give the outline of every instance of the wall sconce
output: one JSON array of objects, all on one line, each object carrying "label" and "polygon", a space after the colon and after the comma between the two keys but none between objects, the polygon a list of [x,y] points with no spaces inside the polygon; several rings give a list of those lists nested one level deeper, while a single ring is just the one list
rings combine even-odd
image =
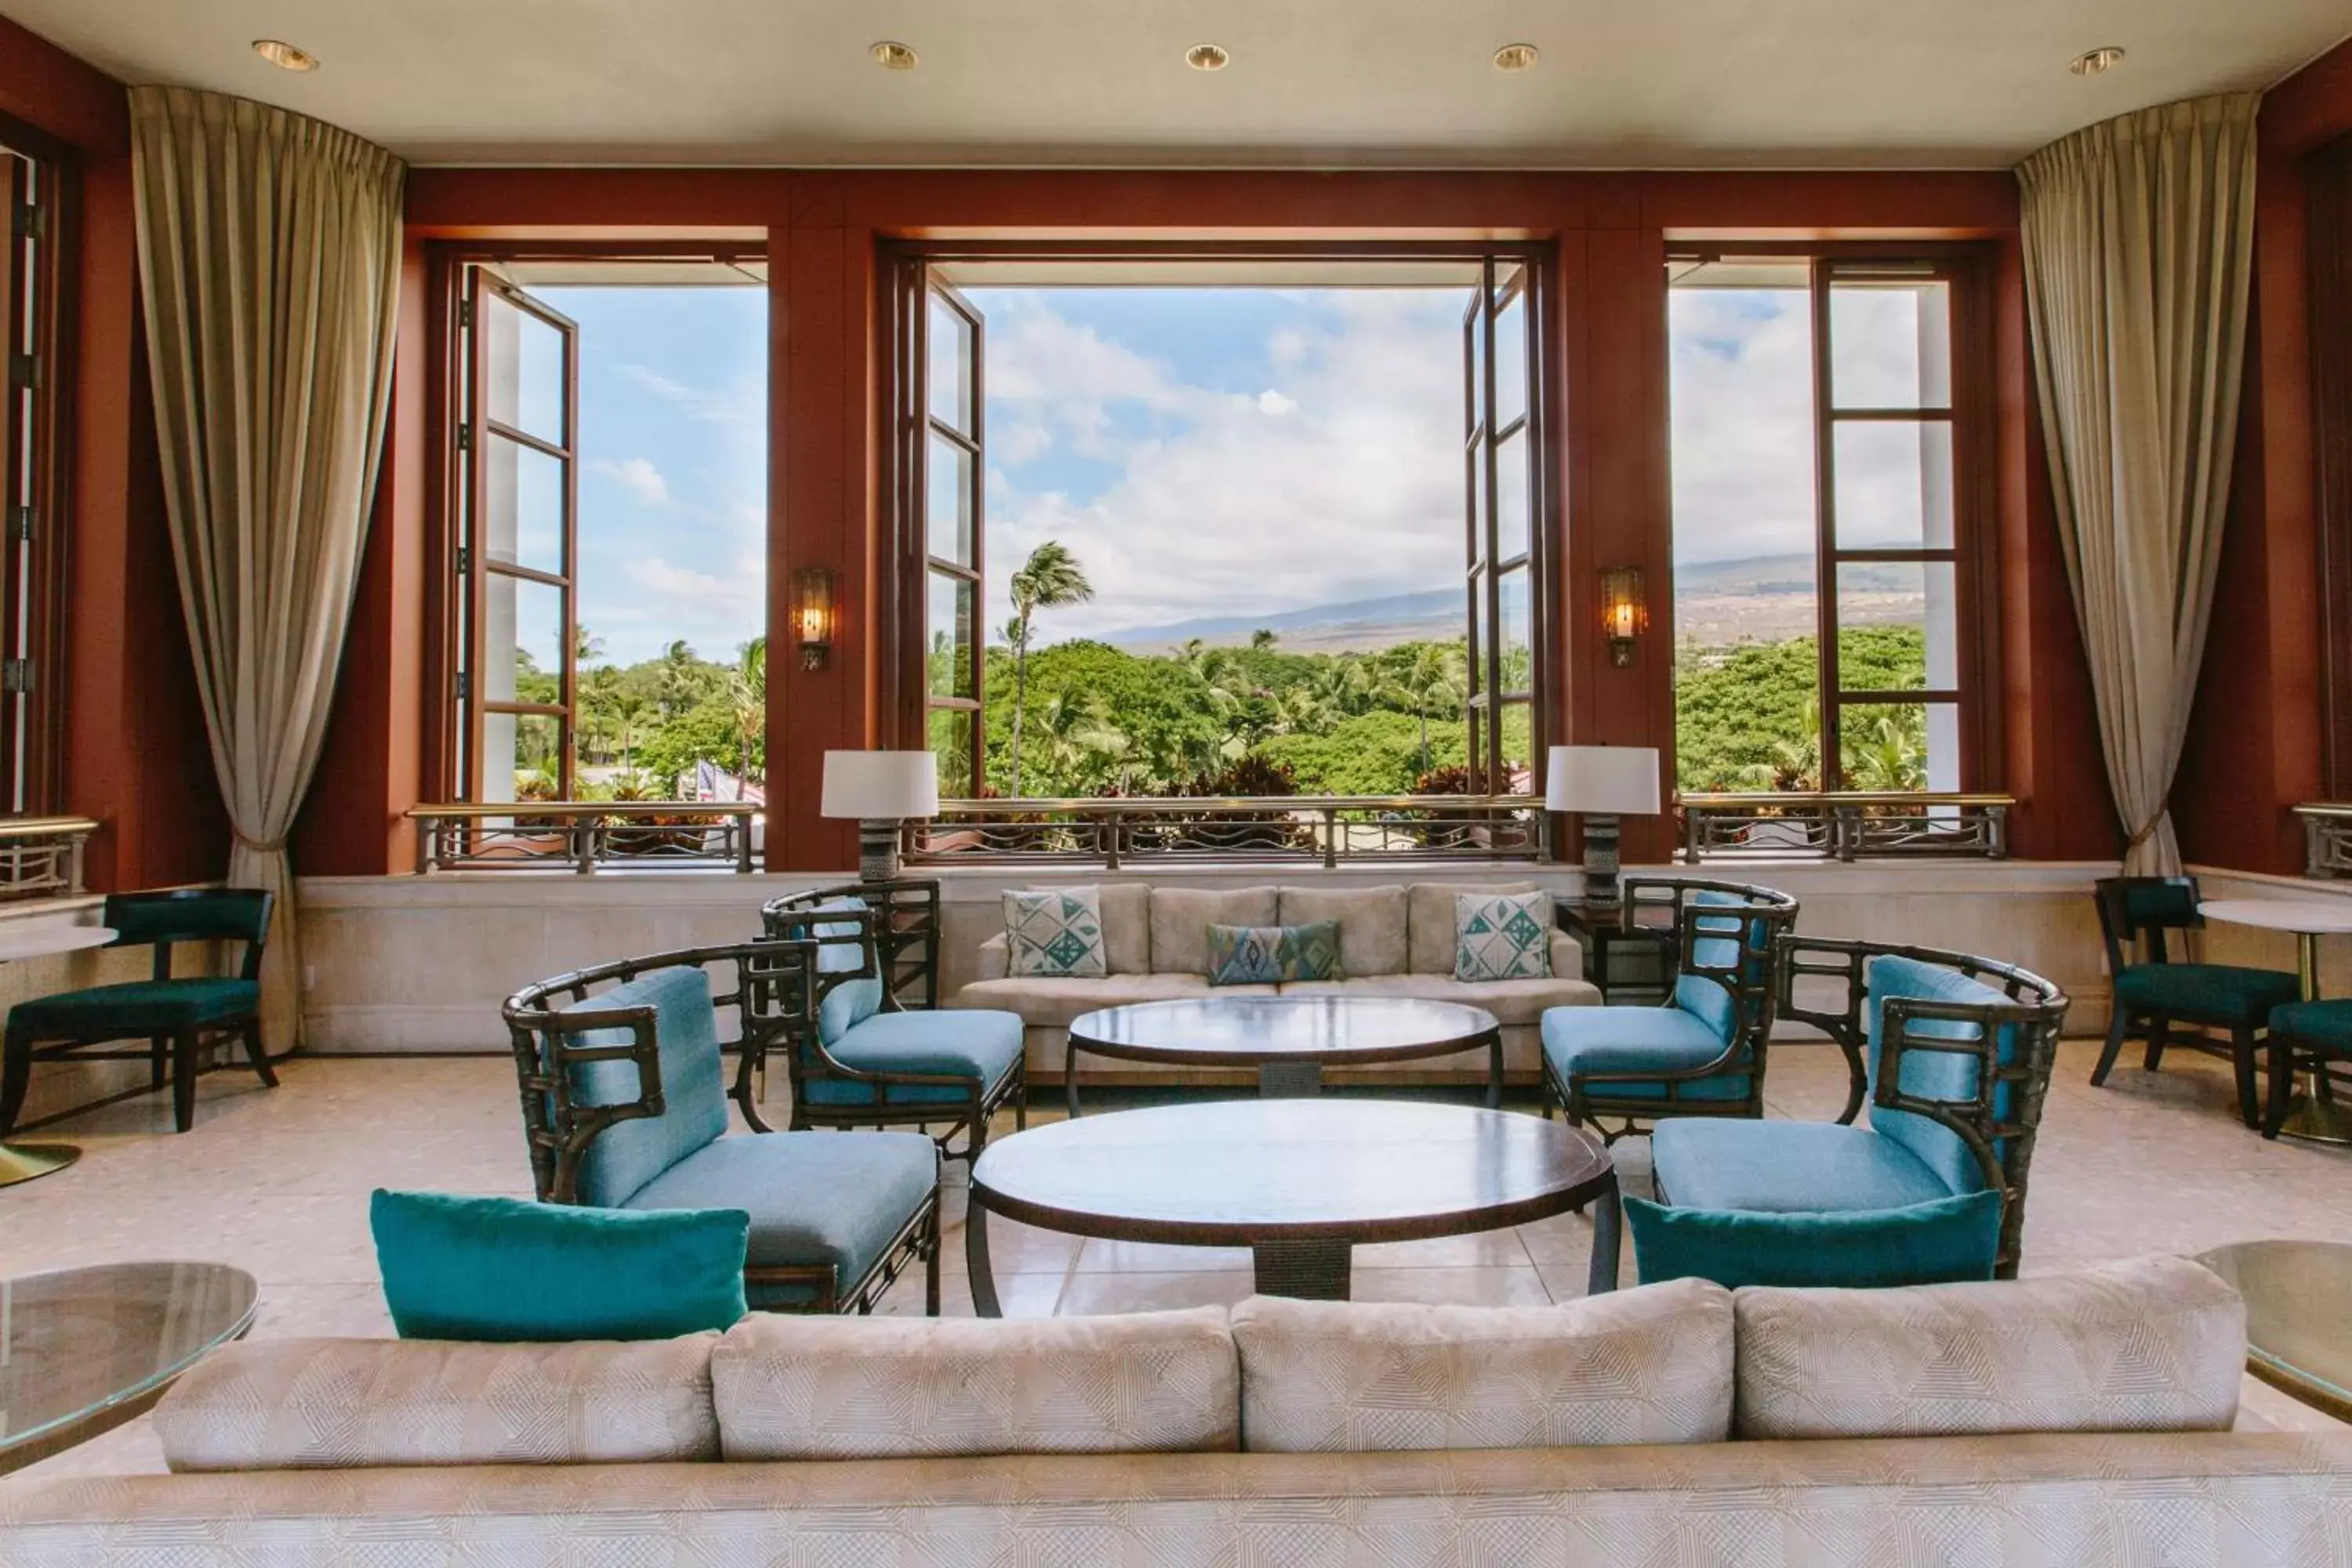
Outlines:
[{"label": "wall sconce", "polygon": [[1612,665],[1622,668],[1632,666],[1638,638],[1647,630],[1648,614],[1643,593],[1643,574],[1639,568],[1626,567],[1603,572],[1601,580],[1604,632]]},{"label": "wall sconce", "polygon": [[794,603],[793,616],[803,670],[817,670],[825,668],[836,630],[835,573],[830,568],[813,567],[795,570],[793,575]]}]

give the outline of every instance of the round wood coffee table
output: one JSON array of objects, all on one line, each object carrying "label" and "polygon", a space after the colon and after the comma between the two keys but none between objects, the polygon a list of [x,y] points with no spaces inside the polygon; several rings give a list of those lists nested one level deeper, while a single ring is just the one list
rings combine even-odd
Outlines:
[{"label": "round wood coffee table", "polygon": [[1594,1205],[1595,1240],[1588,1289],[1597,1294],[1616,1287],[1620,1215],[1616,1173],[1605,1146],[1583,1131],[1533,1116],[1443,1104],[1320,1099],[1213,1101],[1129,1110],[1046,1125],[991,1141],[972,1167],[965,1231],[968,1265],[978,1314],[1000,1316],[986,1246],[987,1214],[1079,1237],[1192,1246],[1251,1247],[1259,1293],[1327,1300],[1349,1298],[1351,1247],[1360,1243],[1423,1239],[1500,1228]]},{"label": "round wood coffee table", "polygon": [[1498,1107],[1504,1081],[1500,1027],[1493,1015],[1474,1005],[1416,998],[1327,996],[1202,997],[1118,1006],[1084,1014],[1071,1023],[1065,1079],[1068,1115],[1080,1115],[1076,1060],[1080,1053],[1196,1068],[1257,1068],[1261,1096],[1271,1098],[1319,1094],[1325,1068],[1446,1056],[1484,1047],[1488,1053],[1487,1106]]}]

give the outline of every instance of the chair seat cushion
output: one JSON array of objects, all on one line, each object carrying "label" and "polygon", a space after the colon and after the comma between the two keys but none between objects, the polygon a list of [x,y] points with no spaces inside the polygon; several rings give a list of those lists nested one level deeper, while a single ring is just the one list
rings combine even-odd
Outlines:
[{"label": "chair seat cushion", "polygon": [[2139,964],[2126,968],[2115,983],[2115,997],[2137,1013],[2159,1014],[2180,1020],[2260,1027],[2274,1008],[2298,1001],[2300,993],[2296,976],[2289,973],[2233,965],[2169,963]]},{"label": "chair seat cushion", "polygon": [[[1708,1021],[1676,1006],[1603,1006],[1550,1008],[1542,1015],[1541,1030],[1545,1057],[1561,1080],[1571,1083],[1592,1074],[1684,1070],[1704,1067],[1724,1055],[1727,1045]],[[1683,1084],[1679,1092],[1694,1099],[1739,1099],[1748,1093],[1748,1074],[1738,1072]],[[1608,1096],[1664,1098],[1663,1083],[1612,1082],[1596,1088]]]},{"label": "chair seat cushion", "polygon": [[[930,1137],[919,1131],[808,1131],[734,1135],[718,1139],[685,1157],[640,1189],[623,1205],[630,1210],[732,1208],[751,1215],[747,1257],[750,1268],[833,1265],[837,1290],[846,1291],[872,1268],[937,1185],[939,1153]],[[751,1308],[804,1305],[815,1293],[806,1286],[751,1284],[745,1292]]]},{"label": "chair seat cushion", "polygon": [[2301,1041],[2320,1045],[2352,1054],[2352,999],[2339,999],[2294,1003],[2275,1008],[2270,1016],[2269,1026],[2273,1034],[2287,1034]]},{"label": "chair seat cushion", "polygon": [[[1020,1016],[1010,1011],[975,1010],[882,1012],[865,1020],[827,1048],[830,1055],[845,1066],[862,1071],[951,1076],[977,1079],[985,1092],[1001,1083],[1023,1053],[1024,1027]],[[875,1100],[875,1086],[854,1081],[818,1079],[803,1086],[809,1104],[869,1104]],[[963,1101],[966,1090],[956,1085],[918,1086],[893,1085],[887,1097],[893,1103],[922,1100]]]},{"label": "chair seat cushion", "polygon": [[1902,1144],[1864,1128],[1821,1122],[1687,1118],[1662,1123],[1652,1135],[1652,1160],[1658,1194],[1678,1207],[1784,1213],[1842,1212],[1894,1208],[1955,1195],[1937,1173]]},{"label": "chair seat cushion", "polygon": [[1833,1213],[1761,1213],[1664,1205],[1629,1196],[1622,1201],[1643,1286],[1682,1278],[1705,1278],[1735,1291],[1754,1286],[1869,1289],[1990,1280],[1994,1275],[2002,1213],[2000,1194],[1989,1191],[1896,1207]]},{"label": "chair seat cushion", "polygon": [[73,1037],[110,1039],[232,1022],[252,1013],[259,1002],[258,983],[236,978],[190,978],[110,984],[38,998],[17,1005],[9,1015],[11,1024],[30,1030],[36,1038]]}]

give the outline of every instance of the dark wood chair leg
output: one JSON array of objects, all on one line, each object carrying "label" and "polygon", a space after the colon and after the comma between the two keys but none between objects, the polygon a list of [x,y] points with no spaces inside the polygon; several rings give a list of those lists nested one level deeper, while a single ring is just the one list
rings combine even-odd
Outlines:
[{"label": "dark wood chair leg", "polygon": [[164,1087],[168,1074],[170,1038],[168,1035],[159,1034],[150,1037],[151,1090],[159,1090]]},{"label": "dark wood chair leg", "polygon": [[2152,1072],[2159,1069],[2161,1058],[2168,1043],[2169,1020],[2166,1016],[2157,1015],[2149,1019],[2147,1039],[2143,1063],[2144,1068]]},{"label": "dark wood chair leg", "polygon": [[2294,1050],[2291,1041],[2273,1031],[2268,1042],[2268,1066],[2267,1103],[2260,1131],[2265,1139],[2275,1140],[2289,1110],[2294,1090]]},{"label": "dark wood chair leg", "polygon": [[2262,1123],[2256,1088],[2256,1045],[2252,1026],[2242,1025],[2233,1028],[2231,1036],[2231,1057],[2242,1121],[2248,1128],[2258,1128]]},{"label": "dark wood chair leg", "polygon": [[172,1089],[175,1131],[181,1132],[190,1130],[194,1121],[198,1032],[191,1028],[176,1032],[173,1037]]},{"label": "dark wood chair leg", "polygon": [[247,1021],[240,1032],[248,1062],[265,1087],[272,1089],[278,1087],[278,1078],[265,1050],[259,1020],[256,1017]]},{"label": "dark wood chair leg", "polygon": [[0,1137],[4,1137],[14,1126],[27,1093],[32,1059],[33,1041],[28,1032],[11,1026],[6,1030],[4,1044],[0,1044]]},{"label": "dark wood chair leg", "polygon": [[2128,1018],[2125,1008],[2118,1003],[2112,1008],[2104,1049],[2088,1080],[2093,1087],[2103,1086],[2116,1060],[2128,1032]]}]

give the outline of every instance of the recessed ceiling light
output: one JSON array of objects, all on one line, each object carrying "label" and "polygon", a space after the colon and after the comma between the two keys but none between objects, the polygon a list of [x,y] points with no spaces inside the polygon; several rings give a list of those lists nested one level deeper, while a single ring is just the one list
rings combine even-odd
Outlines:
[{"label": "recessed ceiling light", "polygon": [[1224,68],[1231,61],[1230,52],[1223,47],[1213,43],[1199,43],[1188,48],[1184,57],[1187,64],[1193,68],[1203,71],[1213,71]]},{"label": "recessed ceiling light", "polygon": [[869,55],[876,63],[887,69],[905,71],[915,69],[919,60],[914,48],[901,42],[884,40],[873,43],[869,48]]},{"label": "recessed ceiling light", "polygon": [[1493,58],[1493,63],[1497,69],[1507,72],[1523,71],[1532,68],[1538,60],[1538,50],[1536,46],[1527,43],[1514,43],[1505,45],[1496,50]]},{"label": "recessed ceiling light", "polygon": [[2074,75],[2087,77],[2103,74],[2117,66],[2126,57],[2126,49],[2110,46],[2093,49],[2074,58],[2068,68]]},{"label": "recessed ceiling light", "polygon": [[316,69],[320,63],[316,57],[291,44],[278,39],[259,39],[252,42],[251,48],[264,60],[281,68],[296,72],[307,72]]}]

